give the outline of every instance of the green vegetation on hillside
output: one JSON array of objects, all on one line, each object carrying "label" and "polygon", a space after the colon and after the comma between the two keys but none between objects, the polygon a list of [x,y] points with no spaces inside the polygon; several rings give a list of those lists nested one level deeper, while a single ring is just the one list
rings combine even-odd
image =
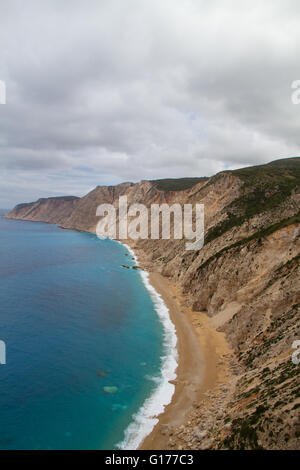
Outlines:
[{"label": "green vegetation on hillside", "polygon": [[151,181],[156,185],[157,189],[165,191],[180,191],[188,189],[196,185],[197,183],[206,181],[209,179],[206,177],[188,177],[184,178],[180,178],[176,179],[175,178],[154,180]]},{"label": "green vegetation on hillside", "polygon": [[230,172],[241,179],[244,183],[241,189],[242,193],[240,197],[232,202],[227,208],[227,218],[216,226],[209,230],[205,238],[205,243],[208,243],[225,233],[235,226],[240,226],[247,220],[260,213],[274,209],[284,202],[296,188],[300,187],[300,157],[288,159],[280,160],[264,165],[235,170]]},{"label": "green vegetation on hillside", "polygon": [[226,171],[234,174],[242,179],[246,182],[251,182],[255,184],[257,178],[261,179],[265,179],[265,183],[271,184],[280,183],[283,177],[288,177],[292,178],[300,175],[300,156],[291,158],[276,160],[267,164],[248,167],[243,168],[235,170],[228,170]]},{"label": "green vegetation on hillside", "polygon": [[78,199],[80,199],[79,197],[75,196],[53,196],[55,197],[41,198],[36,202],[50,200],[59,200],[70,201]]}]

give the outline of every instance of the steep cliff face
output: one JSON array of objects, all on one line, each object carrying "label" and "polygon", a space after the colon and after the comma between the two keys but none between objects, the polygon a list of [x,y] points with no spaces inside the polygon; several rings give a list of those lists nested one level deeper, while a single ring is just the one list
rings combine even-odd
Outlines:
[{"label": "steep cliff face", "polygon": [[[165,180],[168,182],[163,184],[161,180],[155,181],[142,181],[136,184],[129,182],[124,183],[114,186],[99,186],[82,198],[71,196],[53,198],[42,198],[35,202],[22,204],[17,205],[14,209],[5,215],[6,218],[10,218],[59,224],[62,228],[78,230],[82,231],[95,232],[99,217],[96,216],[97,207],[101,204],[111,204],[118,209],[119,196],[127,196],[128,204],[141,203],[149,207],[152,203],[156,203],[160,204],[165,202],[171,204],[174,202],[184,203],[192,192],[196,191],[203,185],[207,178],[184,178],[177,180]],[[177,188],[184,188],[186,189],[174,190],[168,188]]]},{"label": "steep cliff face", "polygon": [[6,216],[10,217],[59,223],[64,227],[94,232],[97,224],[96,209],[99,204],[109,202],[117,207],[119,195],[127,195],[129,204],[142,203],[148,206],[153,203],[202,203],[205,207],[205,245],[200,251],[185,251],[185,240],[149,240],[127,241],[142,254],[143,265],[174,280],[183,290],[187,304],[196,312],[205,312],[212,320],[217,328],[225,333],[234,353],[232,383],[209,415],[201,415],[200,411],[194,410],[193,423],[198,428],[190,433],[196,436],[205,422],[206,444],[196,437],[187,441],[185,431],[177,431],[183,447],[240,448],[299,448],[299,367],[291,362],[292,345],[294,340],[300,339],[300,288],[299,265],[300,239],[300,157],[278,161],[265,165],[220,173],[209,179],[177,183],[168,183],[143,181],[137,184],[126,183],[113,187],[98,187],[80,200],[40,202],[18,206]]},{"label": "steep cliff face", "polygon": [[[65,220],[62,224],[63,227],[85,231],[95,232],[99,217],[96,217],[96,213],[97,207],[101,204],[107,203],[111,204],[116,208],[118,214],[118,202],[120,196],[127,196],[128,206],[137,203],[142,203],[148,207],[154,203],[160,204],[165,202],[169,203],[178,202],[184,203],[194,187],[200,187],[205,183],[201,179],[199,183],[194,186],[195,179],[189,182],[193,187],[182,190],[178,190],[160,189],[163,183],[152,181],[142,181],[136,184],[130,183],[123,183],[116,186],[99,186],[81,199],[68,219]],[[185,185],[180,180],[178,186],[188,186],[188,181],[184,181]],[[176,186],[175,181],[168,185],[172,188]]]},{"label": "steep cliff face", "polygon": [[229,403],[220,402],[217,413],[211,412],[211,422],[208,428],[215,447],[237,449],[254,449],[263,448],[272,449],[299,448],[299,366],[292,363],[291,358],[293,341],[300,338],[300,274],[299,262],[300,242],[300,223],[298,218],[298,223],[289,225],[266,236],[243,240],[238,244],[194,268],[188,268],[182,279],[183,284],[195,311],[206,311],[219,330],[225,332],[228,340],[235,354],[234,364],[239,369],[235,373],[235,386],[231,391]]},{"label": "steep cliff face", "polygon": [[[300,427],[299,416],[299,366],[294,364],[291,359],[293,341],[300,339],[300,270],[299,266],[300,240],[300,159],[291,159],[259,167],[222,173],[213,178],[190,196],[189,201],[205,203],[206,225],[205,246],[199,252],[185,252],[183,242],[166,241],[154,242],[140,241],[135,245],[146,252],[149,265],[177,281],[182,287],[188,304],[192,306],[195,312],[204,312],[213,320],[215,327],[224,332],[234,352],[232,385],[214,399],[218,406],[213,406],[208,414],[195,409],[186,429],[175,433],[178,440],[182,439],[181,447],[204,448],[259,449],[292,449],[299,448]],[[199,432],[207,437],[203,440],[198,440]]]},{"label": "steep cliff face", "polygon": [[5,215],[6,218],[19,219],[24,220],[44,222],[57,224],[61,224],[66,219],[70,216],[79,201],[79,198],[72,196],[67,196],[65,197],[60,197],[42,198],[35,202],[22,204],[17,205],[14,209]]},{"label": "steep cliff face", "polygon": [[[183,448],[259,449],[294,449],[300,447],[299,394],[299,366],[294,364],[291,359],[293,341],[300,339],[300,270],[299,266],[300,240],[300,158],[280,161],[267,165],[218,174],[188,196],[188,201],[205,203],[205,244],[202,250],[186,252],[182,241],[140,241],[136,243],[136,248],[142,248],[146,254],[149,266],[160,271],[181,285],[187,302],[195,312],[204,312],[210,317],[218,330],[225,332],[234,353],[232,368],[233,377],[230,386],[212,395],[214,406],[207,412],[197,406],[184,430],[173,432]],[[199,434],[206,437],[199,440]]]}]

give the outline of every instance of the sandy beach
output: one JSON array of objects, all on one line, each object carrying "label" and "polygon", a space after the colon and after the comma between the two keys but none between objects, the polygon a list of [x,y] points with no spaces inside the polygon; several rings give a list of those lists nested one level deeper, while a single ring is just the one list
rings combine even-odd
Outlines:
[{"label": "sandy beach", "polygon": [[[177,378],[174,382],[175,386],[175,392],[171,402],[159,417],[159,421],[151,433],[145,439],[140,447],[141,450],[153,450],[170,448],[170,436],[172,436],[172,429],[189,425],[189,416],[193,409],[206,400],[207,392],[228,381],[229,377],[226,356],[231,354],[223,333],[217,332],[212,320],[204,313],[194,312],[190,308],[185,306],[185,300],[178,287],[171,281],[160,274],[150,272],[150,282],[163,299],[169,310],[171,318],[176,328],[178,341],[177,345],[179,357],[177,372]],[[172,447],[176,449],[176,440],[172,439]]]}]

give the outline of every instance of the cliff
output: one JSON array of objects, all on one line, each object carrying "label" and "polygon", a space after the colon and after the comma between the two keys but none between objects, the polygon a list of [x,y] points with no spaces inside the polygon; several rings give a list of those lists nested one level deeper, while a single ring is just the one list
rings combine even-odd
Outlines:
[{"label": "cliff", "polygon": [[19,204],[11,211],[4,216],[7,218],[34,221],[57,224],[61,224],[65,219],[69,218],[80,199],[74,196],[66,196],[64,197],[58,197],[42,198],[35,202]]},{"label": "cliff", "polygon": [[172,430],[171,449],[174,435],[182,448],[267,449],[299,449],[299,367],[291,362],[292,342],[300,338],[299,330],[300,280],[299,272],[300,230],[300,158],[290,158],[259,166],[222,172],[208,179],[144,181],[136,184],[124,183],[116,186],[98,187],[81,199],[69,198],[39,200],[35,203],[18,205],[7,217],[58,223],[61,227],[94,232],[97,223],[96,208],[101,203],[108,202],[116,205],[120,195],[127,195],[129,204],[135,202],[149,205],[153,203],[203,203],[205,207],[205,245],[200,251],[185,251],[185,240],[147,240],[129,241],[143,259],[143,265],[170,278],[181,287],[187,303],[196,312],[206,312],[218,330],[224,332],[232,349],[230,385],[211,392],[212,408],[204,411],[202,405],[197,405],[184,429]]}]

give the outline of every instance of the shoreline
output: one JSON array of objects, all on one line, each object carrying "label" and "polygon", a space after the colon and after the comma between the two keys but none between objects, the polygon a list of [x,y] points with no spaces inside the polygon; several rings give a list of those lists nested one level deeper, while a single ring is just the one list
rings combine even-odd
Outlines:
[{"label": "shoreline", "polygon": [[201,403],[203,409],[211,405],[207,394],[229,381],[228,366],[226,357],[231,353],[224,334],[217,331],[212,321],[205,313],[195,312],[185,305],[185,298],[181,293],[181,289],[173,282],[159,273],[150,272],[149,279],[156,291],[160,294],[168,308],[171,319],[175,326],[177,334],[178,366],[176,371],[177,377],[175,381],[175,392],[170,403],[165,408],[163,413],[157,416],[158,422],[151,433],[145,438],[138,450],[160,450],[181,447],[174,437],[173,432],[181,427],[188,427],[192,425],[190,420],[193,410],[199,408]]},{"label": "shoreline", "polygon": [[[160,370],[160,377],[158,386],[153,391],[133,417],[133,421],[125,430],[125,436],[122,442],[117,446],[122,450],[134,450],[138,449],[142,443],[152,432],[159,421],[158,416],[163,414],[167,406],[171,403],[175,390],[174,382],[177,377],[176,373],[178,366],[177,336],[176,329],[171,317],[169,309],[163,297],[154,286],[150,279],[148,270],[142,269],[140,272],[141,280],[153,302],[154,309],[160,321],[164,334],[163,347],[162,366]],[[138,266],[138,257],[130,245],[117,241],[124,246],[131,256]]]},{"label": "shoreline", "polygon": [[219,394],[220,388],[229,385],[230,374],[229,359],[232,353],[225,338],[225,334],[217,331],[217,327],[212,319],[205,312],[196,312],[186,305],[187,297],[182,294],[182,288],[172,280],[151,269],[151,265],[147,261],[144,251],[129,243],[120,242],[130,253],[135,261],[147,275],[149,283],[165,305],[167,309],[170,320],[174,325],[177,339],[176,347],[178,355],[175,373],[176,379],[168,381],[176,387],[170,401],[163,406],[163,411],[152,416],[156,423],[145,437],[140,438],[139,445],[134,448],[138,450],[160,450],[193,448],[182,443],[181,439],[175,438],[178,433],[178,429],[188,431],[193,434],[195,422],[194,415],[197,410],[205,413],[213,404],[212,396]]},{"label": "shoreline", "polygon": [[195,421],[192,416],[194,409],[205,411],[214,406],[213,396],[219,394],[220,387],[230,386],[231,372],[230,374],[229,358],[232,354],[225,337],[224,333],[217,332],[213,319],[203,312],[195,312],[186,304],[187,296],[182,295],[182,288],[173,281],[157,272],[151,271],[152,263],[149,263],[143,250],[137,248],[128,241],[124,243],[118,240],[112,240],[120,243],[128,250],[142,270],[147,273],[149,284],[159,296],[167,308],[170,319],[176,329],[178,358],[177,357],[176,379],[168,381],[175,386],[175,390],[172,394],[171,400],[160,414],[153,414],[151,418],[157,422],[149,433],[141,439],[135,449],[144,450],[193,449],[193,445],[186,445],[178,436],[178,430],[183,430],[193,433]]},{"label": "shoreline", "polygon": [[149,434],[145,437],[137,448],[139,450],[151,450],[184,449],[181,441],[175,438],[174,431],[180,429],[192,427],[191,417],[195,409],[201,409],[205,411],[211,404],[210,393],[218,393],[220,387],[229,384],[230,376],[228,359],[231,355],[231,351],[225,338],[225,334],[217,331],[212,319],[205,312],[194,312],[186,303],[186,296],[182,295],[181,287],[171,280],[152,270],[146,261],[144,252],[129,245],[124,245],[131,250],[142,269],[148,273],[150,284],[160,296],[168,309],[170,318],[175,327],[177,339],[177,349],[178,355],[176,372],[176,379],[169,382],[176,386],[170,403],[165,405],[163,413],[155,415],[157,423]]},{"label": "shoreline", "polygon": [[178,364],[176,371],[176,379],[172,382],[175,386],[175,391],[169,404],[165,406],[164,412],[157,416],[158,422],[152,431],[143,441],[139,447],[140,450],[148,450],[163,449],[167,447],[168,441],[166,430],[170,427],[178,427],[186,420],[188,412],[193,403],[197,397],[197,390],[203,379],[204,373],[204,361],[195,336],[190,324],[186,320],[180,306],[176,301],[175,296],[175,291],[172,291],[167,279],[160,274],[151,272],[149,276],[150,283],[161,296],[168,309],[171,320],[175,326],[177,338]]}]

